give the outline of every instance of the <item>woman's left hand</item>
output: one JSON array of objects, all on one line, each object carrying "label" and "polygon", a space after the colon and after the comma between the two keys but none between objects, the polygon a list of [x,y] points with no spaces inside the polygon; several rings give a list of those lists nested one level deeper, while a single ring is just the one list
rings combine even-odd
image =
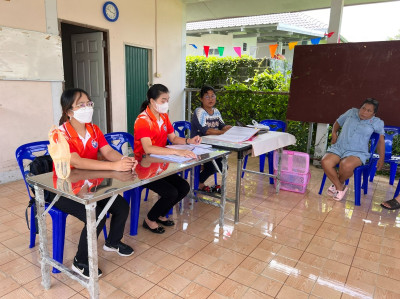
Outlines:
[{"label": "woman's left hand", "polygon": [[195,144],[200,144],[202,140],[202,139],[201,137],[197,135],[197,136],[194,137],[190,139],[188,139],[188,143]]}]

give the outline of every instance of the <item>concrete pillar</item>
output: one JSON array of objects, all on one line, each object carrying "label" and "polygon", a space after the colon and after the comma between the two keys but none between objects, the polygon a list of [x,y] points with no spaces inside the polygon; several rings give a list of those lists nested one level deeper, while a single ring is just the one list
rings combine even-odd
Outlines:
[{"label": "concrete pillar", "polygon": [[[55,35],[59,35],[58,25],[57,2],[56,0],[45,0],[46,20],[46,32]],[[62,91],[62,82],[51,82],[52,101],[53,109],[53,123],[58,125],[60,117],[61,117],[62,111],[60,103],[60,98]]]}]

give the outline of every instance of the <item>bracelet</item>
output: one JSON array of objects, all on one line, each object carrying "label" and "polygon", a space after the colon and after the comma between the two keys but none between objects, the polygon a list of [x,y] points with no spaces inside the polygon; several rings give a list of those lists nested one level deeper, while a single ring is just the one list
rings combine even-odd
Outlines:
[{"label": "bracelet", "polygon": [[188,138],[186,138],[185,141],[186,145],[190,144],[188,142]]},{"label": "bracelet", "polygon": [[124,158],[128,158],[128,156],[122,156],[121,159],[122,161]]}]

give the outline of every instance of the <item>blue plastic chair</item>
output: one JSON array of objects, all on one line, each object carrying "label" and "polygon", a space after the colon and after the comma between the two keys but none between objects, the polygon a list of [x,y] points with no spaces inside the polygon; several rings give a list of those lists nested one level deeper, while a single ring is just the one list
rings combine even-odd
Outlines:
[{"label": "blue plastic chair", "polygon": [[[53,227],[53,259],[63,264],[63,255],[65,234],[66,220],[67,214],[53,207],[48,211],[52,219]],[[33,161],[37,156],[33,154],[43,152],[43,155],[49,155],[47,145],[50,143],[47,141],[41,141],[25,144],[17,148],[15,156],[25,183],[30,200],[32,199],[30,188],[26,180],[26,176],[29,175],[29,170],[24,170],[24,160],[28,160]],[[29,248],[33,248],[35,245],[36,236],[35,215],[34,209],[36,204],[32,204],[30,212],[30,241]],[[57,269],[53,267],[53,273],[60,273]]]},{"label": "blue plastic chair", "polygon": [[[264,120],[259,123],[270,127],[270,131],[278,131],[285,132],[286,130],[286,124],[284,121],[278,120]],[[268,160],[269,174],[273,174],[273,151],[260,155],[259,158],[260,162],[259,167],[260,172],[264,172],[264,170],[266,155],[268,156]],[[245,156],[243,168],[246,169],[248,159],[248,155],[246,156]],[[273,178],[270,178],[270,184],[274,184],[274,182]],[[242,179],[244,175],[244,172],[242,172]]]},{"label": "blue plastic chair", "polygon": [[[16,153],[16,159],[25,183],[30,201],[32,198],[29,185],[26,180],[26,176],[29,175],[29,170],[24,170],[24,160],[33,161],[38,156],[49,155],[47,147],[50,141],[40,141],[36,142],[25,144],[17,148]],[[53,227],[52,231],[53,239],[53,259],[63,264],[63,259],[65,235],[66,219],[68,214],[61,211],[54,206],[48,211],[52,219]],[[36,204],[32,204],[30,212],[30,241],[29,248],[35,247],[36,233],[35,217],[34,206]],[[106,227],[104,226],[103,231],[106,240],[107,236]],[[53,267],[53,273],[59,273],[60,271]],[[46,208],[49,206],[45,204]],[[36,152],[39,155],[35,155]]]},{"label": "blue plastic chair", "polygon": [[[130,216],[130,235],[136,235],[137,233],[139,215],[140,207],[141,195],[144,188],[142,187],[138,187],[124,192],[123,196],[130,204],[131,211]],[[130,134],[126,132],[114,132],[112,133],[108,133],[104,135],[107,141],[112,148],[122,154],[123,154],[122,149],[123,145],[128,142],[133,151],[134,145],[134,137]],[[146,201],[148,197],[149,189],[146,189],[145,200]]]},{"label": "blue plastic chair", "polygon": [[[392,155],[392,150],[393,140],[395,136],[399,135],[400,131],[400,127],[390,126],[384,126],[385,134],[385,155],[384,162],[390,164],[390,175],[389,184],[393,186],[397,170],[398,163],[400,162],[400,156]],[[370,182],[373,182],[374,178],[377,168],[376,169],[377,162],[379,158],[379,154],[374,154],[373,159],[372,168],[370,176]]]},{"label": "blue plastic chair", "polygon": [[[355,205],[360,207],[361,195],[361,189],[363,189],[366,195],[368,191],[368,178],[370,174],[372,168],[373,160],[373,156],[375,152],[380,136],[379,134],[373,133],[370,138],[370,158],[366,164],[355,168],[354,171],[354,183]],[[320,187],[319,194],[323,194],[322,193],[326,179],[326,174],[324,173]],[[361,176],[363,180],[361,185]],[[345,184],[348,185],[348,179]]]},{"label": "blue plastic chair", "polygon": [[[190,136],[191,127],[191,123],[187,121],[177,121],[172,124],[172,125],[175,131],[175,133],[177,133],[179,137],[186,138],[186,136]],[[201,166],[196,166],[194,172],[194,189],[197,190],[199,185],[199,176],[201,168]],[[188,175],[191,169],[187,169],[185,172],[184,177],[186,180],[188,177]],[[215,185],[217,185],[217,175],[215,172],[214,177]]]},{"label": "blue plastic chair", "polygon": [[400,179],[399,179],[397,187],[394,194],[394,198],[398,196],[400,192]]}]

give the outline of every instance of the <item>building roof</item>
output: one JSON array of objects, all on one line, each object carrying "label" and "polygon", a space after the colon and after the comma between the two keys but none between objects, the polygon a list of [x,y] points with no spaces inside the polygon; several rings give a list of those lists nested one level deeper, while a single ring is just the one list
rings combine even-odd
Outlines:
[{"label": "building roof", "polygon": [[217,29],[235,27],[262,25],[282,23],[309,29],[323,31],[327,30],[328,26],[325,24],[305,14],[305,13],[296,12],[294,13],[286,13],[274,14],[255,16],[235,18],[231,18],[214,20],[207,21],[191,22],[186,24],[186,31],[208,29]]},{"label": "building roof", "polygon": [[194,36],[200,36],[204,34],[223,34],[234,33],[234,38],[249,37],[257,37],[259,41],[264,41],[281,39],[285,41],[316,37],[323,37],[329,26],[303,13],[297,12],[295,13],[285,13],[245,17],[213,20],[187,23],[186,28],[187,35]]}]

